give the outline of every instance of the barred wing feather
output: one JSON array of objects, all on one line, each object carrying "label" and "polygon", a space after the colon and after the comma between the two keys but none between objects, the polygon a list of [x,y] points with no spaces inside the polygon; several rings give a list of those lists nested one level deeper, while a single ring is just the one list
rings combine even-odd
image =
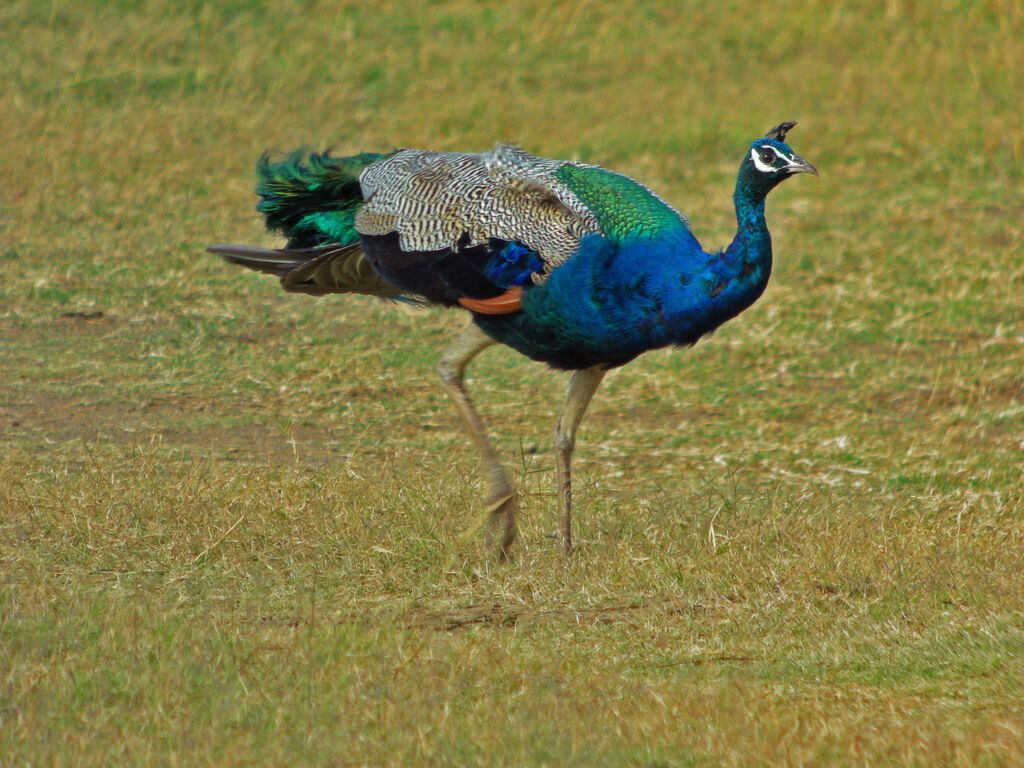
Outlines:
[{"label": "barred wing feather", "polygon": [[370,237],[397,234],[399,248],[405,253],[433,253],[464,250],[497,241],[520,244],[538,255],[543,267],[532,279],[540,283],[549,271],[565,261],[574,252],[582,236],[600,231],[596,217],[554,173],[567,163],[539,158],[512,147],[500,145],[490,153],[442,153],[405,149],[364,169],[359,178],[365,203],[359,210],[354,221],[359,234]]}]

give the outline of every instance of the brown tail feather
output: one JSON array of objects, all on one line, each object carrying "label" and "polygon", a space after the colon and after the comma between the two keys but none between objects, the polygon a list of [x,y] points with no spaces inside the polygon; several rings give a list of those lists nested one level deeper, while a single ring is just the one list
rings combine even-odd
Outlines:
[{"label": "brown tail feather", "polygon": [[334,244],[302,249],[273,249],[233,244],[221,244],[208,247],[207,251],[218,254],[227,262],[277,276],[286,291],[318,295],[333,293],[357,293],[383,297],[396,297],[402,293],[399,289],[383,280],[372,268],[357,244],[342,246]]},{"label": "brown tail feather", "polygon": [[302,249],[273,249],[235,244],[221,244],[208,247],[207,251],[221,256],[226,262],[283,278],[294,269],[312,260],[338,249],[337,245]]}]

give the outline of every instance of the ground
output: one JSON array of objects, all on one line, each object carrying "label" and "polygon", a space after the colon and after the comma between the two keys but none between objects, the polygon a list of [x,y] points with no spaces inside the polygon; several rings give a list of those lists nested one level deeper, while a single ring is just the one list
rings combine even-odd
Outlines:
[{"label": "ground", "polygon": [[[1024,762],[1024,590],[1022,586],[1024,405],[1022,92],[1024,11],[1010,2],[772,6],[755,3],[510,3],[498,10],[462,1],[396,3],[72,3],[13,0],[0,10],[0,511],[0,765],[114,765],[1016,765]],[[435,374],[436,357],[465,320],[460,311],[422,311],[363,298],[287,296],[272,278],[232,268],[202,250],[214,242],[276,243],[253,211],[254,162],[262,150],[333,146],[337,152],[413,147],[481,151],[502,140],[541,155],[595,162],[638,178],[686,213],[705,247],[725,246],[734,226],[730,194],[746,146],[773,125],[792,118],[791,146],[822,172],[788,181],[767,201],[776,259],[770,287],[755,306],[692,349],[652,352],[608,376],[582,425],[577,446],[577,553],[565,559],[558,544],[549,429],[568,379],[502,348],[487,350],[471,368],[471,389],[523,491],[519,538],[510,563],[497,564],[479,529],[486,483]]]}]

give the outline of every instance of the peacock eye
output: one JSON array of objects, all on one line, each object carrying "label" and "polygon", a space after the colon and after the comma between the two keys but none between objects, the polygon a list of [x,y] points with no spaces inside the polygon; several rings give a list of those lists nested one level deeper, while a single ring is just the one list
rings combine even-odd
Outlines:
[{"label": "peacock eye", "polygon": [[769,150],[765,150],[760,153],[760,157],[763,162],[767,164],[772,164],[775,160],[775,153]]}]

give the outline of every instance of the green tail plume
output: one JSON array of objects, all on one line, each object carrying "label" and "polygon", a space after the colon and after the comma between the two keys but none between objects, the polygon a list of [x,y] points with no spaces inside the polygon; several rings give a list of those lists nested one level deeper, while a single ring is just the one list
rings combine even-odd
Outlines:
[{"label": "green tail plume", "polygon": [[347,157],[333,157],[329,152],[315,153],[299,150],[273,163],[266,152],[260,159],[257,169],[259,180],[256,191],[262,200],[255,206],[265,217],[267,229],[286,235],[289,248],[307,248],[332,243],[350,245],[359,239],[354,227],[355,213],[362,201],[358,177],[364,167],[392,154],[364,153]]}]

